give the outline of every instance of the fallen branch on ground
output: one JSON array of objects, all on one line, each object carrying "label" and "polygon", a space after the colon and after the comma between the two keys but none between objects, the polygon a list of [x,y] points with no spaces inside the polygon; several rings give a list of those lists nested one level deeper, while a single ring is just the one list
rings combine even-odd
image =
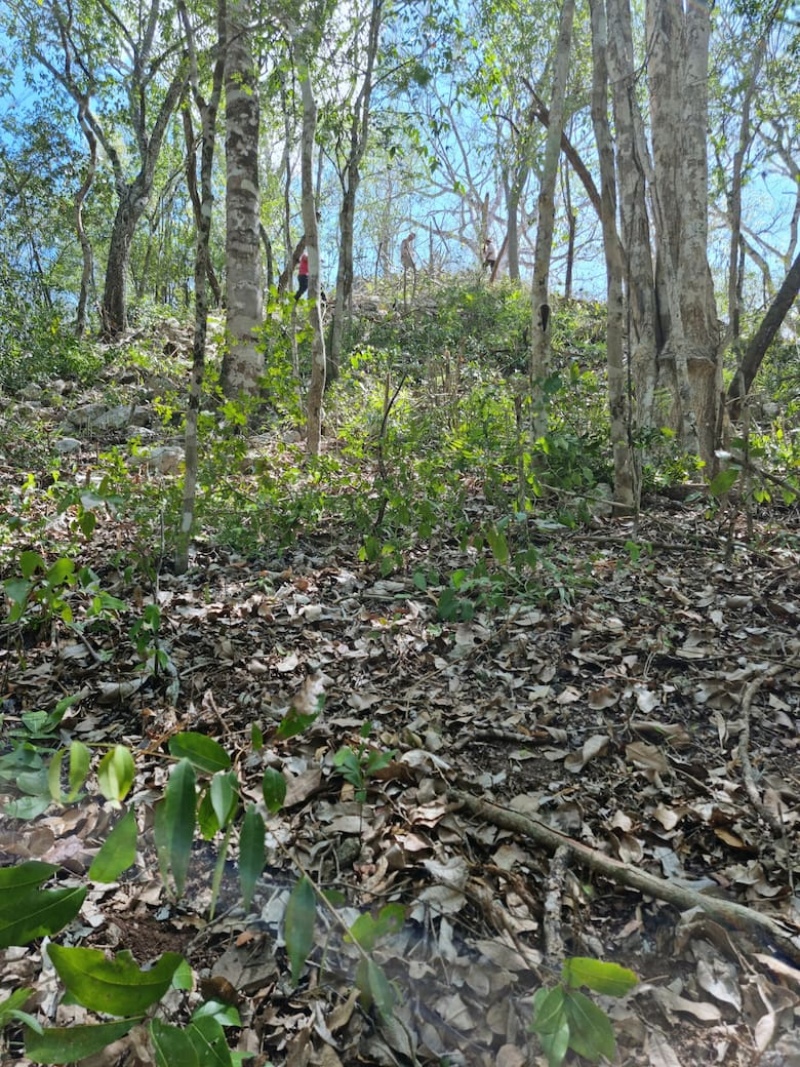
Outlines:
[{"label": "fallen branch on ground", "polygon": [[602,853],[567,836],[535,819],[454,789],[449,795],[477,816],[496,826],[522,835],[555,852],[562,847],[568,849],[572,857],[612,881],[676,906],[682,910],[698,908],[719,922],[735,928],[743,929],[762,938],[766,938],[796,966],[800,966],[800,931],[794,931],[771,918],[738,903],[707,895],[654,876]]}]

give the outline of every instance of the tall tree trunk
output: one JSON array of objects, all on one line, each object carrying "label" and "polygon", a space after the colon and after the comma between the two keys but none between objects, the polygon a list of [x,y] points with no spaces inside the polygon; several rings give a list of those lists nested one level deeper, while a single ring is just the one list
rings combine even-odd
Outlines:
[{"label": "tall tree trunk", "polygon": [[370,124],[374,66],[377,58],[383,10],[383,0],[372,0],[367,34],[366,57],[362,82],[357,96],[352,108],[349,151],[340,175],[342,194],[339,222],[339,263],[336,282],[334,311],[327,362],[327,381],[332,383],[338,375],[339,363],[345,319],[350,313],[354,273],[353,264],[354,226],[356,199],[361,177],[360,168],[367,145]]},{"label": "tall tree trunk", "polygon": [[[506,196],[507,220],[507,230],[504,244],[507,255],[509,277],[511,281],[519,283],[520,279],[519,246],[519,214],[522,191],[528,178],[529,168],[525,167],[524,176],[518,169],[511,174],[507,183]],[[498,254],[497,265],[501,259]]]},{"label": "tall tree trunk", "polygon": [[663,346],[660,359],[673,367],[678,405],[678,423],[685,448],[700,454],[709,471],[713,471],[721,382],[718,326],[711,274],[708,262],[707,179],[708,68],[709,12],[705,0],[688,3],[686,12],[673,0],[647,0],[648,73],[653,152],[656,247],[656,289]]},{"label": "tall tree trunk", "polygon": [[552,251],[555,211],[555,192],[563,128],[564,112],[571,46],[575,0],[563,0],[554,74],[553,93],[545,146],[545,154],[538,201],[538,219],[532,288],[532,342],[530,358],[530,373],[534,396],[533,420],[532,425],[534,439],[543,436],[547,430],[547,416],[543,382],[550,372],[552,318],[549,301],[549,276]]},{"label": "tall tree trunk", "polygon": [[192,94],[201,119],[200,192],[197,196],[195,140],[187,104],[184,116],[184,128],[187,151],[187,178],[196,195],[192,197],[196,231],[194,274],[195,317],[193,343],[193,360],[185,432],[185,466],[181,521],[176,547],[175,568],[178,574],[186,572],[195,517],[199,459],[198,422],[202,398],[209,303],[208,298],[208,284],[214,273],[210,269],[210,242],[213,202],[212,176],[217,116],[222,89],[224,72],[226,13],[224,0],[220,0],[218,8],[218,58],[214,68],[211,94],[207,102],[201,93],[193,29],[183,0],[178,0],[178,9],[185,30],[190,61]]},{"label": "tall tree trunk", "polygon": [[624,330],[623,259],[616,223],[616,189],[614,155],[608,117],[608,29],[603,0],[590,0],[592,35],[593,74],[591,111],[600,164],[603,241],[607,275],[607,318],[606,329],[609,403],[614,466],[614,496],[617,511],[633,512],[638,506],[635,472],[630,436],[629,399],[623,345]]},{"label": "tall tree trunk", "polygon": [[628,348],[636,409],[632,412],[634,428],[652,425],[657,419],[655,408],[658,346],[656,300],[647,199],[647,185],[653,174],[645,139],[643,121],[636,93],[636,79],[629,0],[607,0],[608,43],[608,69],[611,86],[618,161],[617,176],[619,193],[621,236],[628,315]]},{"label": "tall tree trunk", "polygon": [[263,276],[259,235],[260,209],[258,154],[259,140],[259,90],[256,69],[250,48],[251,0],[229,0],[227,10],[225,77],[226,176],[226,217],[227,305],[226,324],[228,348],[223,360],[221,379],[226,396],[256,396],[264,367],[263,353],[258,349],[255,331],[263,322]]},{"label": "tall tree trunk", "polygon": [[119,337],[127,325],[127,277],[131,244],[136,227],[144,211],[145,204],[144,193],[138,193],[142,183],[138,180],[120,191],[120,198],[112,229],[105,275],[103,298],[101,309],[103,338],[107,340],[113,340]]},{"label": "tall tree trunk", "polygon": [[75,216],[76,230],[81,248],[82,260],[82,269],[76,317],[76,333],[79,338],[83,337],[87,324],[89,296],[93,281],[94,265],[92,247],[85,229],[83,218],[83,210],[86,199],[94,181],[97,161],[97,141],[86,119],[85,112],[89,102],[85,100],[79,104],[78,119],[89,149],[89,158],[86,174],[75,198]]},{"label": "tall tree trunk", "polygon": [[131,183],[124,182],[122,165],[113,142],[108,139],[87,111],[87,118],[110,157],[115,175],[119,202],[112,229],[101,310],[102,334],[105,340],[116,340],[127,326],[127,280],[132,240],[137,226],[147,207],[153,187],[155,168],[169,121],[177,106],[185,87],[185,72],[178,72],[170,83],[149,136],[145,133],[143,115],[139,116],[141,124],[137,131],[141,162],[140,170]]},{"label": "tall tree trunk", "polygon": [[316,203],[313,179],[313,154],[317,115],[317,107],[310,76],[309,65],[304,56],[300,82],[303,107],[303,120],[301,144],[301,168],[302,210],[309,265],[308,311],[312,331],[312,362],[307,403],[307,452],[315,457],[320,452],[322,428],[322,409],[326,376],[326,356],[320,305],[320,265]]}]

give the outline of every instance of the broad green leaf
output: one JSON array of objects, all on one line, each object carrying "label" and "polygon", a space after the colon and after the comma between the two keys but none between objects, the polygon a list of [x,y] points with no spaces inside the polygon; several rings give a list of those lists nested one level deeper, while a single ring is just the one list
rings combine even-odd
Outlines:
[{"label": "broad green leaf", "polygon": [[486,531],[486,539],[497,562],[502,566],[508,563],[510,555],[508,544],[505,534],[501,531],[497,530],[494,526],[490,526]]},{"label": "broad green leaf", "polygon": [[6,817],[28,821],[37,818],[47,810],[51,803],[50,795],[40,794],[41,795],[21,797],[3,806],[2,811]]},{"label": "broad green leaf", "polygon": [[575,990],[568,990],[565,994],[564,1008],[569,1026],[570,1035],[569,1046],[580,1055],[593,1062],[597,1063],[602,1055],[612,1060],[616,1052],[616,1045],[611,1021],[603,1010],[583,993]]},{"label": "broad green leaf", "polygon": [[318,712],[308,713],[302,712],[293,707],[290,707],[278,727],[276,734],[277,738],[281,740],[287,740],[304,732],[318,718]]},{"label": "broad green leaf", "polygon": [[136,859],[137,827],[135,812],[130,809],[117,823],[111,831],[94,859],[88,873],[89,878],[97,882],[105,883],[114,882],[122,872],[132,866]]},{"label": "broad green leaf", "polygon": [[392,1015],[397,999],[395,991],[382,969],[372,958],[368,957],[360,961],[356,974],[356,985],[360,992],[362,1004],[366,1007],[374,1006],[383,1019],[388,1019]]},{"label": "broad green leaf", "polygon": [[537,1033],[541,1034],[556,1033],[562,1026],[565,1019],[565,990],[558,986],[549,990],[541,987],[535,995],[533,1004],[534,1012],[531,1028]]},{"label": "broad green leaf", "polygon": [[185,991],[190,991],[194,989],[195,982],[194,973],[189,963],[184,958],[173,975],[172,982],[172,988]]},{"label": "broad green leaf", "polygon": [[275,768],[269,767],[264,772],[262,783],[262,791],[266,807],[270,813],[275,814],[281,810],[285,801],[287,790],[286,780],[282,773]]},{"label": "broad green leaf", "polygon": [[195,830],[196,780],[193,767],[187,759],[182,759],[173,770],[166,788],[164,803],[164,813],[166,840],[166,863],[173,876],[177,895],[182,896],[185,887]]},{"label": "broad green leaf", "polygon": [[204,840],[209,841],[213,839],[220,830],[220,824],[213,806],[209,788],[203,792],[197,811],[197,820],[198,828]]},{"label": "broad green leaf", "polygon": [[155,1052],[157,1067],[199,1067],[200,1062],[193,1044],[185,1030],[166,1024],[157,1019],[153,1019],[150,1024],[150,1035],[153,1048]]},{"label": "broad green leaf", "polygon": [[224,828],[234,816],[238,805],[238,795],[237,790],[238,782],[235,772],[218,772],[212,779],[210,787],[210,796],[212,805],[220,827]]},{"label": "broad green leaf", "polygon": [[544,1033],[538,1033],[539,1041],[548,1059],[548,1067],[560,1067],[564,1060],[569,1049],[570,1033],[568,1021],[564,1018],[560,1026],[555,1031]]},{"label": "broad green leaf", "polygon": [[183,957],[176,953],[164,953],[154,965],[146,970],[140,969],[129,950],[120,951],[115,958],[109,960],[101,950],[79,947],[68,947],[50,944],[47,950],[52,963],[70,995],[82,1005],[94,1011],[120,1016],[140,1015],[160,999],[170,987],[172,977]]},{"label": "broad green leaf", "polygon": [[262,750],[264,746],[264,738],[262,729],[258,723],[253,722],[251,725],[251,744],[254,751],[258,752]]},{"label": "broad green leaf", "polygon": [[219,1000],[207,1000],[192,1013],[192,1021],[205,1017],[210,1017],[216,1019],[222,1027],[241,1027],[241,1016],[235,1005],[225,1003]]},{"label": "broad green leaf", "polygon": [[3,891],[9,890],[15,892],[27,887],[38,887],[54,874],[59,868],[55,865],[39,861],[33,860],[11,867],[0,868],[0,909],[3,905]]},{"label": "broad green leaf", "polygon": [[101,792],[106,799],[119,804],[128,793],[135,779],[135,764],[131,753],[128,748],[122,745],[116,745],[103,758],[98,767],[98,779]]},{"label": "broad green leaf", "polygon": [[249,910],[256,886],[265,866],[265,828],[263,818],[253,804],[246,809],[239,840],[239,881],[245,910]]},{"label": "broad green leaf", "polygon": [[188,1026],[186,1032],[196,1052],[200,1067],[231,1067],[232,1063],[231,1055],[222,1026],[216,1018],[209,1016],[194,1019]]},{"label": "broad green leaf", "polygon": [[740,471],[736,468],[730,467],[719,472],[712,480],[709,485],[709,490],[713,496],[718,497],[723,495],[729,491],[738,478]]},{"label": "broad green leaf", "polygon": [[284,934],[291,967],[292,981],[296,985],[313,944],[314,929],[316,913],[316,897],[312,884],[306,876],[302,876],[293,889],[287,905],[284,921]]},{"label": "broad green leaf", "polygon": [[46,577],[47,582],[52,586],[62,585],[71,579],[75,571],[75,565],[74,561],[66,557],[61,557],[51,566],[47,572]]},{"label": "broad green leaf", "polygon": [[16,610],[11,613],[10,621],[15,622],[20,618],[28,599],[29,594],[32,588],[32,583],[24,579],[14,578],[7,580],[2,584],[7,597],[11,600],[14,605]]},{"label": "broad green leaf", "polygon": [[12,992],[9,996],[0,1001],[0,1029],[13,1019],[24,1022],[32,1028],[38,1031],[42,1029],[33,1017],[28,1015],[23,1009],[34,993],[34,988],[22,988]]},{"label": "broad green leaf", "polygon": [[344,940],[357,942],[366,952],[371,951],[382,937],[389,936],[400,931],[405,920],[405,908],[399,904],[390,904],[383,907],[378,914],[377,918],[368,913],[361,914],[350,927]]},{"label": "broad green leaf", "polygon": [[219,771],[229,770],[231,766],[230,756],[218,742],[202,733],[189,731],[175,735],[170,739],[169,746],[170,755],[178,759],[188,759],[197,770],[205,773],[214,774]]},{"label": "broad green leaf", "polygon": [[85,887],[45,890],[40,890],[21,886],[17,891],[5,890],[0,895],[0,949],[14,945],[23,946],[40,937],[52,935],[67,926],[79,912],[87,891]]},{"label": "broad green leaf", "polygon": [[101,1052],[108,1045],[126,1035],[139,1020],[137,1017],[92,1025],[76,1025],[60,1028],[47,1028],[40,1034],[28,1028],[25,1032],[25,1051],[27,1058],[35,1063],[48,1064],[71,1064]]},{"label": "broad green leaf", "polygon": [[73,802],[77,797],[85,782],[89,772],[91,757],[91,751],[86,745],[76,740],[71,742],[69,750],[69,772],[68,776],[69,790],[67,798],[68,802]]},{"label": "broad green leaf", "polygon": [[37,570],[45,571],[46,565],[42,556],[37,552],[28,550],[21,553],[20,558],[20,570],[25,578],[29,579],[34,575]]},{"label": "broad green leaf", "polygon": [[153,836],[161,881],[165,886],[169,886],[170,874],[171,829],[167,820],[167,811],[166,800],[163,799],[155,805],[153,812]]},{"label": "broad green leaf", "polygon": [[53,756],[48,768],[48,786],[51,799],[57,803],[62,802],[61,777],[61,769],[66,752],[66,749],[61,749]]},{"label": "broad green leaf", "polygon": [[565,960],[562,976],[565,983],[572,988],[587,987],[598,993],[620,997],[632,989],[638,984],[638,977],[634,972],[613,962],[603,962],[593,958],[576,957]]}]

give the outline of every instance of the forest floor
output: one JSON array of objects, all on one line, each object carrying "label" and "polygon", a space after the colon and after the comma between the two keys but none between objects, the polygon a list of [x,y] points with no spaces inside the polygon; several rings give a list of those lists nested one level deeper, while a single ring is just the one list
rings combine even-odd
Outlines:
[{"label": "forest floor", "polygon": [[[210,995],[236,1002],[243,1021],[231,1044],[279,1067],[430,1063],[512,1067],[546,1062],[529,1028],[534,991],[557,982],[564,955],[597,957],[631,967],[641,982],[620,1000],[598,998],[613,1020],[620,1064],[694,1067],[705,1063],[773,1067],[800,1063],[800,763],[800,509],[742,510],[652,499],[638,520],[602,518],[571,531],[532,513],[527,534],[546,559],[552,594],[545,606],[510,593],[501,606],[477,603],[473,618],[444,623],[437,609],[438,592],[414,580],[419,568],[451,573],[454,549],[444,536],[386,577],[359,557],[357,540],[324,533],[257,561],[199,544],[189,573],[176,577],[164,563],[151,583],[134,587],[110,562],[138,539],[130,521],[108,515],[97,526],[79,561],[96,569],[105,590],[129,604],[98,628],[79,629],[55,619],[34,631],[3,625],[2,755],[7,757],[24,734],[24,715],[78,693],[54,735],[100,751],[119,742],[135,753],[137,776],[132,798],[143,837],[136,865],[116,883],[91,885],[79,919],[62,936],[63,943],[132,951],[141,964],[170,949],[184,954],[202,982],[193,994],[171,992],[160,1009],[173,1022]],[[176,902],[164,888],[150,839],[150,806],[161,794],[169,772],[167,740],[184,729],[209,734],[231,754],[246,799],[259,802],[265,766],[280,769],[289,786],[283,809],[267,818],[269,858],[248,914],[238,907],[235,840],[214,919],[208,918],[218,841],[196,843],[186,893]],[[286,902],[301,870],[323,889],[341,891],[345,921],[394,901],[405,906],[405,924],[380,941],[374,955],[399,994],[391,1024],[359,1005],[354,980],[358,960],[333,917],[320,909],[308,965],[296,987],[290,981],[283,927]],[[35,858],[60,865],[60,885],[82,880],[116,813],[92,790],[82,800],[0,826],[0,861],[4,866]],[[39,944],[2,954],[1,988],[33,987],[32,1012],[47,1025],[77,1025],[88,1012],[63,1002]],[[711,902],[731,900],[778,925],[786,939],[778,944],[768,930],[633,888],[571,849],[573,842]],[[159,640],[167,666],[144,665],[130,641],[131,618],[151,600],[160,608]],[[557,850],[464,802],[464,793],[557,832],[566,848]],[[383,754],[361,800],[333,757],[345,745],[361,758]],[[138,1065],[153,1062],[138,1030],[88,1063]],[[288,709],[313,712],[325,704],[305,733],[283,742],[275,734]],[[7,517],[24,472],[8,446],[0,470]],[[62,478],[90,469],[104,441],[94,438],[62,463]],[[27,1064],[14,1028],[7,1032],[3,1064]],[[23,525],[5,535],[13,552],[32,547]],[[8,774],[0,779],[0,801],[19,797]],[[476,518],[484,504],[475,486]]]}]

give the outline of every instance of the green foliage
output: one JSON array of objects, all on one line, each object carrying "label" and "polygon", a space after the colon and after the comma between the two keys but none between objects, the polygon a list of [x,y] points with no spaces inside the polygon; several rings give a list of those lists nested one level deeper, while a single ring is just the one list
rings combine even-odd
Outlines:
[{"label": "green foliage", "polygon": [[615,963],[607,963],[591,958],[572,958],[566,960],[562,969],[561,983],[552,989],[540,988],[534,996],[532,1030],[538,1037],[550,1067],[560,1067],[570,1049],[595,1064],[603,1057],[611,1060],[616,1054],[616,1044],[611,1021],[603,1009],[579,990],[582,985],[599,994],[618,997],[626,995],[639,981],[633,972]]},{"label": "green foliage", "polygon": [[52,935],[69,923],[78,913],[87,892],[86,888],[43,889],[39,888],[58,870],[54,866],[36,861],[30,861],[14,867],[0,870],[0,949],[16,945],[25,945],[36,938]]},{"label": "green foliage", "polygon": [[297,984],[313,944],[316,917],[317,899],[314,887],[309,878],[304,875],[296,883],[290,895],[284,918],[284,935],[291,968],[292,982]]},{"label": "green foliage", "polygon": [[49,958],[71,998],[94,1012],[122,1016],[141,1015],[165,994],[182,957],[175,953],[167,952],[152,966],[144,970],[138,967],[129,950],[122,950],[110,961],[102,951],[90,948],[68,947],[50,944],[47,950]]},{"label": "green foliage", "polygon": [[365,723],[361,730],[361,741],[356,750],[349,746],[343,746],[334,754],[333,763],[341,772],[346,781],[355,787],[355,799],[361,803],[366,802],[368,779],[389,766],[396,755],[395,751],[383,751],[375,748],[367,743],[372,727],[372,723]]},{"label": "green foliage", "polygon": [[24,307],[9,307],[8,291],[0,290],[0,389],[14,394],[31,382],[42,383],[56,378],[76,380],[85,385],[95,380],[104,366],[104,357],[97,347],[76,338],[73,329],[65,324],[60,313],[46,309],[37,310],[26,303]]}]

